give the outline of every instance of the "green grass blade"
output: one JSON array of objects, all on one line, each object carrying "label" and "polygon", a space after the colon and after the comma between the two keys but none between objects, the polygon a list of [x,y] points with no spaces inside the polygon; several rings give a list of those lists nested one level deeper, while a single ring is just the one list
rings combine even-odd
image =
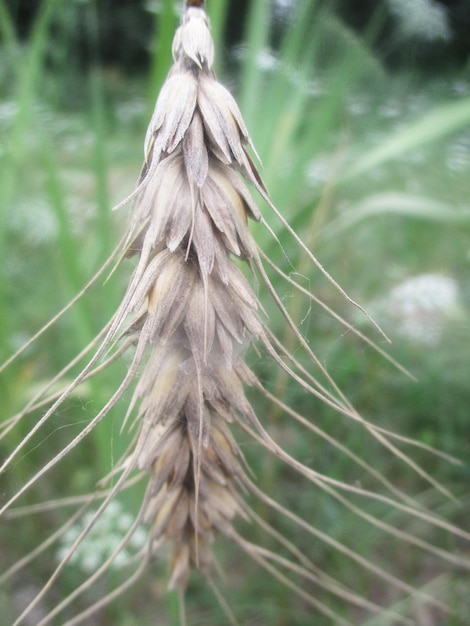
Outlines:
[{"label": "green grass blade", "polygon": [[174,0],[163,0],[156,26],[157,26],[152,55],[151,66],[148,83],[148,98],[149,116],[153,110],[157,96],[164,81],[172,61],[172,43],[174,32],[178,24],[179,17],[175,8],[175,4]]},{"label": "green grass blade", "polygon": [[210,20],[212,37],[214,41],[214,47],[217,52],[215,60],[215,70],[220,71],[221,67],[222,51],[224,46],[223,42],[223,38],[229,4],[227,0],[213,0],[208,2],[207,10]]},{"label": "green grass blade", "polygon": [[470,97],[454,102],[442,105],[423,115],[417,120],[383,140],[380,146],[369,151],[360,156],[346,169],[343,179],[348,179],[362,175],[373,169],[394,159],[398,159],[406,153],[426,146],[469,125],[470,121]]},{"label": "green grass blade", "polygon": [[418,219],[422,219],[450,225],[454,224],[468,225],[470,221],[470,209],[453,209],[444,203],[428,197],[396,192],[388,192],[380,194],[375,194],[366,198],[362,201],[343,211],[339,217],[325,226],[322,231],[322,237],[334,237],[375,216],[387,215],[400,216]]},{"label": "green grass blade", "polygon": [[239,83],[240,87],[239,104],[249,128],[254,126],[257,115],[260,111],[260,104],[259,86],[261,73],[259,62],[260,53],[267,47],[269,35],[270,12],[271,4],[268,0],[255,0],[251,5],[248,16],[244,39],[244,49],[245,55],[243,61]]}]

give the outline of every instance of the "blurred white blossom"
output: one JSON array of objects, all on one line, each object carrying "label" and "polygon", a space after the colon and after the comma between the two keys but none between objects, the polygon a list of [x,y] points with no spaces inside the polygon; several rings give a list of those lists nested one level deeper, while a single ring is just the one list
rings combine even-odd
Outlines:
[{"label": "blurred white blossom", "polygon": [[[86,574],[91,574],[112,555],[121,542],[134,521],[132,515],[124,510],[123,506],[117,501],[112,501],[99,517],[87,535],[74,552],[69,562]],[[126,565],[134,554],[140,550],[147,542],[147,533],[141,526],[133,533],[125,547],[119,551],[111,566],[113,569],[118,569]],[[58,561],[62,560],[70,551],[74,543],[93,518],[95,511],[89,511],[75,524],[66,531],[61,540],[61,544],[56,556]]]},{"label": "blurred white blossom", "polygon": [[381,303],[379,308],[383,311],[399,332],[415,342],[427,345],[434,345],[438,343],[446,326],[459,316],[459,288],[457,283],[453,278],[439,274],[430,274],[417,275],[407,279],[395,286]]},{"label": "blurred white blossom", "polygon": [[397,18],[399,30],[404,37],[409,38],[417,37],[429,41],[442,40],[446,41],[451,39],[452,33],[448,20],[446,9],[444,7],[433,0],[388,0],[388,4],[391,12]]}]

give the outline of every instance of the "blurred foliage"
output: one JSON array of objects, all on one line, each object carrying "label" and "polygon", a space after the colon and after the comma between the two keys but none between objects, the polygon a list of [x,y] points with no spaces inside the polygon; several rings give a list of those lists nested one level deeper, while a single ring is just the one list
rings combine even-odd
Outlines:
[{"label": "blurred foliage", "polygon": [[[382,346],[418,379],[415,383],[337,324],[321,309],[275,275],[271,278],[284,302],[289,303],[301,330],[347,396],[366,417],[393,430],[468,459],[468,367],[470,328],[469,236],[470,82],[462,70],[425,78],[411,65],[392,75],[367,41],[321,2],[308,1],[273,16],[272,2],[253,0],[246,18],[242,45],[225,46],[225,63],[217,71],[236,94],[263,162],[263,175],[275,203],[332,275],[377,318],[394,343]],[[111,213],[110,207],[130,193],[140,170],[143,139],[150,108],[170,62],[169,46],[177,18],[173,2],[148,3],[131,17],[126,3],[111,12],[116,17],[103,28],[102,14],[109,14],[111,3],[42,1],[33,17],[26,42],[17,28],[20,5],[0,0],[1,63],[0,140],[0,354],[6,358],[85,284],[119,239],[127,212]],[[19,410],[36,388],[81,351],[110,317],[133,267],[126,260],[110,281],[100,283],[1,376],[0,391],[4,418]],[[423,563],[409,562],[406,554],[394,553],[379,537],[323,495],[303,494],[297,478],[272,458],[247,445],[246,454],[264,489],[276,493],[284,503],[340,540],[350,536],[366,555],[382,563],[395,558],[419,585],[426,578]],[[402,464],[390,458],[320,404],[300,395],[264,356],[249,356],[268,388],[365,459],[373,457],[378,470],[454,521],[468,522],[452,502],[443,503]],[[247,576],[248,568],[232,546],[217,547],[222,566],[230,572],[229,601],[243,624],[311,625],[309,609],[266,575]],[[127,445],[119,433],[122,406],[61,464],[61,470],[46,477],[24,503],[90,491]],[[281,241],[283,249],[258,225],[252,225],[261,248],[286,272],[379,342],[383,341],[310,264],[265,207],[266,218]],[[39,466],[66,443],[107,396],[127,364],[121,362],[97,384],[88,382],[56,417],[45,446],[41,435],[29,443],[27,466]],[[253,397],[264,423],[270,424],[292,455],[331,476],[360,482],[367,479],[344,458]],[[165,587],[165,569],[159,564],[139,587],[89,623],[138,624],[173,623],[175,610],[172,597],[155,622]],[[0,550],[11,559],[34,545],[61,512],[54,511],[1,531]],[[456,286],[451,302],[433,302],[428,295],[398,305],[392,291],[410,278],[422,275],[442,276]],[[413,457],[467,504],[469,466],[458,467],[415,450]],[[191,624],[220,624],[225,619],[207,587],[195,579],[188,600]],[[222,1],[209,3],[215,39],[222,44],[234,6]],[[315,549],[318,564],[329,563],[344,580],[359,578],[352,565],[320,545]],[[22,590],[26,594],[38,588],[48,564],[39,562],[30,567]],[[423,327],[432,322],[435,334],[428,342],[407,333],[409,314]],[[290,341],[287,329],[262,293],[274,332]],[[2,445],[19,442],[41,412],[25,420]],[[13,468],[3,489],[10,494],[23,480],[22,469]],[[446,579],[464,615],[469,606],[458,584]],[[62,595],[73,588],[77,577],[72,568],[63,581]],[[150,61],[142,76],[132,74],[143,58],[142,45]],[[125,495],[123,504],[132,511],[140,500],[138,493]],[[0,599],[4,610],[22,600],[19,593]],[[380,593],[373,585],[357,580],[364,594],[373,597]],[[96,599],[103,590],[96,587],[85,601]],[[436,586],[443,571],[434,563]],[[362,615],[353,615],[350,620],[361,624]],[[125,35],[115,30],[122,19]]]},{"label": "blurred foliage", "polygon": [[[470,24],[470,0],[455,0],[444,2],[437,0],[360,0],[316,0],[318,6],[335,14],[389,67],[402,68],[411,62],[423,72],[447,71],[451,67],[461,67],[468,62],[470,55],[470,43],[467,35]],[[70,0],[66,3],[57,2],[49,27],[47,50],[48,63],[59,70],[71,62],[79,72],[94,64],[117,68],[127,74],[146,73],[155,58],[155,41],[170,35],[159,28],[158,19],[161,14],[170,12],[177,18],[181,3],[177,0],[104,0]],[[253,0],[230,0],[225,2],[209,4],[209,10],[227,12],[228,19],[213,29],[224,37],[225,48],[218,46],[220,56],[242,42],[245,30],[249,28],[247,16],[258,3]],[[3,0],[21,41],[27,42],[44,3],[34,0]],[[298,0],[271,0],[268,23],[272,42],[276,45],[285,32],[287,18],[295,12],[301,4]],[[171,26],[171,22],[163,22],[167,26]],[[426,17],[426,8],[431,17]]]}]

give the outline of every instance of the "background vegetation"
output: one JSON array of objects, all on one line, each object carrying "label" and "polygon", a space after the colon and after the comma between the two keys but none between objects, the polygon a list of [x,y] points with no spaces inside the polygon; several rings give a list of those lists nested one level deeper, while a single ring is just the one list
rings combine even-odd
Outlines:
[{"label": "background vegetation", "polygon": [[[414,450],[414,457],[457,497],[457,503],[439,498],[403,464],[386,456],[327,409],[299,396],[266,358],[250,358],[268,387],[288,404],[296,407],[416,498],[462,525],[468,524],[468,439],[470,306],[469,258],[470,76],[462,60],[433,75],[402,62],[397,70],[386,66],[379,52],[381,30],[372,22],[360,35],[334,12],[312,1],[291,4],[254,0],[245,19],[243,41],[229,46],[224,38],[226,19],[237,19],[227,1],[208,2],[219,59],[218,74],[235,93],[263,163],[264,178],[273,200],[337,281],[375,316],[394,342],[384,348],[414,375],[415,383],[274,277],[282,299],[289,303],[305,336],[346,394],[366,417],[395,431],[440,448],[464,460],[459,467]],[[109,209],[131,191],[139,172],[145,128],[156,96],[170,63],[171,41],[178,17],[172,0],[148,4],[147,20],[129,17],[129,31],[115,35],[116,58],[106,59],[101,50],[100,3],[41,1],[26,37],[4,2],[0,1],[1,56],[0,145],[0,356],[7,358],[85,284],[120,239],[127,209],[114,213]],[[425,583],[457,608],[450,624],[460,624],[469,609],[465,575],[450,575],[435,561],[413,559],[390,548],[385,540],[320,494],[304,491],[290,472],[246,442],[246,454],[262,487],[280,495],[285,504],[338,539],[351,538],[364,554],[378,562],[394,561],[419,586]],[[132,267],[126,260],[109,282],[99,284],[1,376],[0,387],[2,415],[5,419],[20,409],[37,388],[84,347],[111,316]],[[225,594],[243,624],[301,625],[329,623],[312,619],[310,609],[223,544],[218,547],[222,567],[229,572]],[[25,504],[90,491],[127,446],[119,434],[122,406],[106,421],[21,503]],[[23,472],[42,465],[92,414],[126,366],[122,361],[99,385],[90,382],[55,418],[50,433],[32,441],[23,459],[2,478],[1,493],[11,494],[23,481]],[[159,563],[138,588],[95,618],[94,624],[166,624],[175,619],[174,598],[165,598],[165,567]],[[289,419],[254,399],[264,423],[270,425],[291,454],[330,476],[359,482],[365,479],[317,439],[307,439]],[[283,253],[266,232],[254,227],[259,242],[269,257],[367,333],[382,341],[287,241]],[[0,552],[12,563],[45,536],[50,523],[68,512],[55,510],[40,516],[31,515],[0,529]],[[39,587],[49,563],[34,562],[10,595],[0,595],[3,615],[14,614]],[[203,583],[195,579],[187,599],[194,624],[222,624],[224,615]],[[319,546],[313,550],[317,564],[346,581],[359,575],[341,556]],[[102,531],[105,537],[121,532],[115,523],[137,508],[140,493],[126,494]],[[56,602],[74,586],[78,569],[86,569],[86,553],[69,571],[55,594]],[[22,438],[39,414],[28,417],[2,443],[2,453]],[[141,32],[151,46],[149,55],[126,57],[125,50]],[[366,578],[358,583],[364,595],[385,603],[395,601]],[[348,613],[353,624],[389,624]],[[276,335],[285,332],[275,311],[268,310]],[[282,228],[272,220],[272,228],[284,245]],[[428,624],[438,624],[439,616],[430,615]]]}]

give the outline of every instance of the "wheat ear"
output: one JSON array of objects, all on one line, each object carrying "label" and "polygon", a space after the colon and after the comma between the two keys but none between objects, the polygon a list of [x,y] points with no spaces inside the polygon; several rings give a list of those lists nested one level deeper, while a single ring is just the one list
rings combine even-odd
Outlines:
[{"label": "wheat ear", "polygon": [[[176,589],[183,600],[191,573],[196,570],[206,577],[232,624],[236,619],[215,586],[214,537],[225,536],[300,597],[301,601],[336,624],[350,623],[317,596],[315,589],[322,589],[360,610],[379,614],[396,623],[414,623],[403,614],[387,610],[324,573],[290,540],[257,515],[245,498],[249,493],[311,537],[356,563],[387,586],[446,612],[446,603],[416,589],[287,509],[255,485],[230,425],[238,429],[359,518],[401,542],[469,569],[468,559],[440,549],[421,538],[364,511],[354,498],[370,499],[468,542],[469,534],[425,510],[379,475],[372,465],[352,454],[347,448],[272,394],[244,362],[247,347],[254,343],[305,392],[364,428],[365,432],[439,488],[435,482],[395,445],[393,435],[363,419],[335,384],[298,329],[269,281],[264,258],[248,228],[249,219],[265,222],[248,186],[253,187],[283,221],[282,217],[271,202],[255,163],[257,157],[235,99],[216,79],[213,70],[214,49],[202,0],[189,0],[173,43],[174,64],[159,95],[145,140],[145,163],[136,189],[127,200],[134,203],[129,228],[117,255],[138,257],[136,266],[119,309],[103,331],[81,356],[96,350],[74,381],[47,396],[49,386],[31,400],[27,408],[5,425],[5,433],[15,426],[28,411],[52,403],[38,423],[5,460],[2,469],[9,467],[29,440],[82,382],[97,374],[127,350],[133,352],[128,371],[111,398],[75,438],[1,507],[12,518],[37,512],[30,508],[13,510],[10,506],[91,432],[135,382],[124,423],[137,431],[126,455],[114,470],[118,482],[90,497],[102,501],[42,589],[14,623],[23,624],[41,602],[79,546],[117,494],[143,478],[149,480],[139,514],[111,555],[88,579],[38,621],[39,626],[49,624],[99,580],[126,547],[141,524],[149,528],[147,543],[134,555],[135,570],[124,583],[65,623],[82,623],[134,582],[168,545],[169,549],[169,588]],[[334,480],[295,460],[272,438],[246,397],[248,386],[350,458],[391,493],[386,495]],[[281,311],[312,367],[307,368],[270,333],[259,299],[239,266],[241,260],[257,276]],[[279,552],[256,545],[243,538],[235,526],[237,517],[256,523],[279,547]],[[6,580],[39,556],[67,531],[68,523],[1,577]],[[82,504],[86,499],[72,499],[68,502],[44,504],[40,509]],[[303,245],[293,230],[285,224],[298,245]],[[305,292],[304,288],[287,278],[293,287]],[[308,249],[309,258],[324,272]],[[337,316],[349,331],[355,330]]]}]

